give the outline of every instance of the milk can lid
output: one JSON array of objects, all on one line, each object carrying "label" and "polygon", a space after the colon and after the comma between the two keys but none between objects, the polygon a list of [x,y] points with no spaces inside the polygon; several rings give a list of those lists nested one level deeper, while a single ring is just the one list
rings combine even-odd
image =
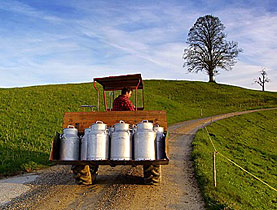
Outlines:
[{"label": "milk can lid", "polygon": [[72,125],[68,125],[67,128],[62,129],[64,130],[78,130]]},{"label": "milk can lid", "polygon": [[154,127],[154,131],[159,132],[164,132],[164,128],[159,126],[160,125],[155,125]]},{"label": "milk can lid", "polygon": [[124,122],[125,121],[120,120],[120,122],[115,124],[114,126],[115,130],[128,130],[129,128],[129,124]]},{"label": "milk can lid", "polygon": [[107,126],[103,121],[96,121],[95,123],[90,126],[91,130],[105,130]]}]

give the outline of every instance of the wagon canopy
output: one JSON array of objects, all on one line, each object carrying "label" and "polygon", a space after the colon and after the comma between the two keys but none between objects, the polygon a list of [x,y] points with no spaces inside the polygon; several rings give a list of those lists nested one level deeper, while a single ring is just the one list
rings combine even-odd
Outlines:
[{"label": "wagon canopy", "polygon": [[133,89],[143,89],[143,84],[141,74],[134,74],[130,75],[112,76],[100,78],[94,78],[94,82],[97,82],[103,86],[104,91],[121,90],[122,90],[123,87],[129,87]]}]

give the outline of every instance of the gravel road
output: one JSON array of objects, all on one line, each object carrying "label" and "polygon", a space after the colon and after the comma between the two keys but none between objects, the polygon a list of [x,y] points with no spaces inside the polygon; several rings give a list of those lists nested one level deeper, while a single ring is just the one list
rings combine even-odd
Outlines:
[{"label": "gravel road", "polygon": [[96,184],[91,186],[83,186],[75,185],[69,166],[54,166],[36,173],[38,176],[35,181],[27,184],[30,190],[18,197],[13,199],[7,204],[0,206],[3,209],[204,209],[204,203],[197,185],[194,175],[193,163],[191,159],[192,146],[191,145],[194,135],[198,129],[214,121],[225,118],[255,111],[255,110],[250,111],[226,114],[202,119],[188,121],[169,127],[169,154],[170,160],[169,165],[162,166],[162,182],[159,186],[143,185],[143,172],[141,166],[134,167],[130,166],[117,166],[113,168],[109,166],[100,166]]}]

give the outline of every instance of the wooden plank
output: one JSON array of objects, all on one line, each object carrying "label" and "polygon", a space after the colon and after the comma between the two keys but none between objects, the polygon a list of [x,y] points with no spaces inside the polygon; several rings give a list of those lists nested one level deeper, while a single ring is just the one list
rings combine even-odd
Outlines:
[{"label": "wooden plank", "polygon": [[111,126],[117,123],[121,120],[122,120],[126,123],[132,124],[136,124],[142,121],[143,120],[147,120],[164,128],[165,132],[167,129],[167,125],[166,112],[164,111],[112,111],[110,112],[66,112],[64,116],[63,127],[64,128],[65,128],[69,125],[73,125],[80,131],[78,132],[83,132],[85,128],[88,128],[89,126],[97,121],[102,121],[109,126]]}]

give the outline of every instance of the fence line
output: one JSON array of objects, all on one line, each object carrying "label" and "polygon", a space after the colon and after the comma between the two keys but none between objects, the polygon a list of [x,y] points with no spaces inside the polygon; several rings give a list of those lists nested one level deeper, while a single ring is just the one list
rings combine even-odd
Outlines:
[{"label": "fence line", "polygon": [[[205,129],[207,133],[209,139],[214,149],[214,157],[215,155],[215,154],[219,154],[224,158],[242,170],[247,173],[251,176],[255,178],[257,180],[264,184],[271,189],[277,192],[277,189],[268,184],[264,181],[253,174],[242,167],[241,166],[230,159],[222,154],[218,151],[217,151],[215,146],[210,136],[207,128],[205,126]],[[215,187],[216,185],[216,177],[214,178],[215,182]],[[214,159],[214,166],[215,164],[215,157]]]}]

